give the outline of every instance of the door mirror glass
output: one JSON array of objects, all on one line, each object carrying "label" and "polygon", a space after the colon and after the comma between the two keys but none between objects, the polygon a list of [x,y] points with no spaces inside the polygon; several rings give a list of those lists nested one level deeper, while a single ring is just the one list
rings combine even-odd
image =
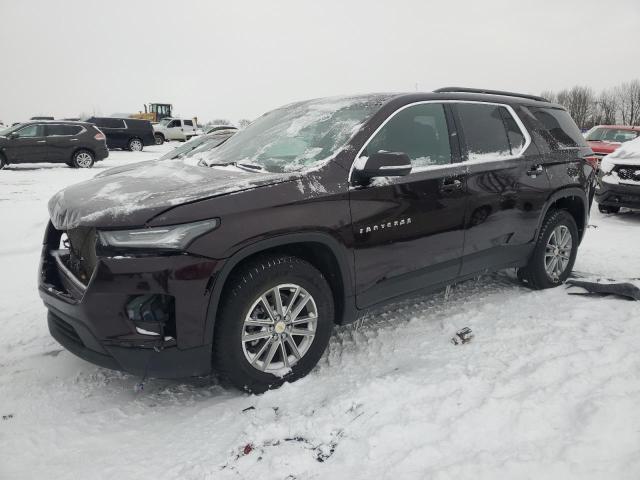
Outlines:
[{"label": "door mirror glass", "polygon": [[354,169],[354,181],[358,184],[367,184],[370,179],[378,177],[400,176],[404,176],[410,173],[412,168],[411,159],[406,153],[398,152],[377,152],[368,157],[360,157]]}]

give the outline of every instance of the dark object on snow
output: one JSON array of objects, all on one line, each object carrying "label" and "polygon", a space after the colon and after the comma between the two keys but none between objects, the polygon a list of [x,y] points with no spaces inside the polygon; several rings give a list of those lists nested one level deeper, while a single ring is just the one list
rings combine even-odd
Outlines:
[{"label": "dark object on snow", "polygon": [[8,420],[13,418],[13,414],[9,414],[5,415],[2,415],[2,420]]},{"label": "dark object on snow", "polygon": [[452,344],[457,345],[468,343],[475,337],[472,331],[469,327],[464,327],[456,332],[456,333],[451,339]]},{"label": "dark object on snow", "polygon": [[586,290],[586,292],[569,292],[573,295],[613,295],[634,300],[640,300],[640,288],[633,284],[628,282],[610,283],[603,283],[596,281],[589,281],[570,279],[566,283],[570,286],[580,287]]}]

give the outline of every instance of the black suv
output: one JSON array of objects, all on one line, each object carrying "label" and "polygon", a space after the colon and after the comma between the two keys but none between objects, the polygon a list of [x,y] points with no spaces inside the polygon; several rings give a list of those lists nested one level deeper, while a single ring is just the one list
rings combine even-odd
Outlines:
[{"label": "black suv", "polygon": [[107,136],[107,144],[110,149],[118,148],[133,151],[142,151],[145,146],[156,145],[152,124],[147,120],[126,118],[104,117],[90,117],[86,121],[95,125]]},{"label": "black suv", "polygon": [[592,153],[569,114],[561,107],[537,97],[497,92],[444,89],[424,94],[380,94],[312,100],[293,104],[267,113],[213,151],[198,166],[179,161],[147,162],[69,187],[51,199],[40,274],[40,294],[47,307],[50,332],[68,350],[96,364],[141,375],[176,377],[207,374],[213,368],[239,388],[259,392],[305,375],[315,366],[327,346],[333,325],[353,322],[363,310],[414,292],[436,289],[487,271],[516,266],[520,278],[532,288],[554,287],[564,281],[571,271],[588,220],[595,172],[583,158]]},{"label": "black suv", "polygon": [[0,132],[0,169],[8,164],[19,163],[32,163],[45,162],[64,163],[75,168],[91,168],[95,162],[109,157],[104,134],[92,124],[73,121],[30,121],[13,126]]}]

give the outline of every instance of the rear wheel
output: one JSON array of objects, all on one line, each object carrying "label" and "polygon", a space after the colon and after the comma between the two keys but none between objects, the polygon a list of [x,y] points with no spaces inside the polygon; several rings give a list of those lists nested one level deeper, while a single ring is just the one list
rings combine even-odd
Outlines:
[{"label": "rear wheel", "polygon": [[4,169],[6,167],[7,163],[5,158],[3,154],[0,153],[0,170]]},{"label": "rear wheel", "polygon": [[128,150],[131,151],[142,151],[143,149],[143,145],[142,141],[138,138],[133,138],[129,140],[128,145]]},{"label": "rear wheel", "polygon": [[155,135],[154,133],[155,143],[157,145],[162,145],[165,141],[164,137],[162,134],[156,133]]},{"label": "rear wheel", "polygon": [[608,206],[600,204],[598,204],[598,208],[601,213],[606,214],[611,214],[618,213],[620,209],[620,207],[616,206]]},{"label": "rear wheel", "polygon": [[262,257],[246,265],[230,278],[217,321],[214,339],[213,364],[220,375],[238,388],[255,393],[260,393],[279,386],[285,381],[293,381],[306,375],[317,363],[326,349],[334,322],[334,309],[332,292],[323,275],[313,266],[300,258],[282,255]]},{"label": "rear wheel", "polygon": [[85,150],[77,150],[73,155],[71,162],[71,166],[74,168],[92,168],[94,164],[95,160],[92,152]]},{"label": "rear wheel", "polygon": [[572,215],[564,210],[554,210],[548,214],[540,232],[532,255],[526,267],[519,269],[517,277],[534,289],[543,289],[558,286],[566,280],[571,272],[576,258],[579,239],[579,235],[576,223]]}]

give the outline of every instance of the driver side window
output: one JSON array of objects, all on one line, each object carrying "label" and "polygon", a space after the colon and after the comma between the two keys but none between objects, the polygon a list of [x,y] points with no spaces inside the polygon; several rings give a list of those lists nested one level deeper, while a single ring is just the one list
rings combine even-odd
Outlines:
[{"label": "driver side window", "polygon": [[41,131],[43,130],[42,125],[33,124],[25,127],[21,129],[16,132],[16,137],[20,138],[29,137],[29,138],[42,136],[43,132]]},{"label": "driver side window", "polygon": [[448,129],[443,104],[429,103],[410,106],[400,111],[389,120],[368,144],[364,152],[367,156],[381,151],[406,153],[410,157],[413,169],[435,165],[442,165],[451,163],[451,153]]}]

